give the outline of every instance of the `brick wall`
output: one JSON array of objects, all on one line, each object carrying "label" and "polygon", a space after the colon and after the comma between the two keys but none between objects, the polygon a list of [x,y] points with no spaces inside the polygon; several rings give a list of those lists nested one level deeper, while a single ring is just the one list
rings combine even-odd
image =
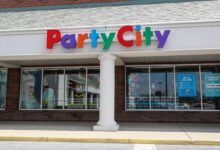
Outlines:
[{"label": "brick wall", "polygon": [[7,89],[6,104],[6,111],[14,111],[18,110],[19,103],[18,99],[19,99],[20,80],[20,71],[22,70],[18,69],[8,69],[7,85]]},{"label": "brick wall", "polygon": [[[0,0],[0,8],[11,8],[24,7],[28,7],[43,6],[47,6],[60,5],[77,4],[89,3],[102,2],[109,2],[120,1],[120,0]],[[121,1],[125,1],[126,0],[122,0]]]},{"label": "brick wall", "polygon": [[125,96],[125,74],[124,76],[125,71],[125,67],[123,66],[117,66],[115,69],[115,74],[116,72],[115,77],[115,107],[116,113],[119,113],[124,111],[125,109],[125,102],[124,104]]},{"label": "brick wall", "polygon": [[215,112],[209,111],[211,112],[205,111],[181,111],[144,111],[146,112],[139,111],[126,111],[128,112],[122,111],[124,112],[118,113],[116,115],[116,120],[124,122],[124,121],[129,122],[172,122],[195,123],[202,123],[200,122],[207,123],[220,123],[220,112]]},{"label": "brick wall", "polygon": [[[125,75],[124,77],[125,70],[124,66],[116,66],[116,85],[115,89],[116,93],[116,98],[115,102],[116,110],[116,121],[141,122],[207,122],[220,123],[220,112],[210,111],[211,112],[205,111],[192,111],[188,112],[180,111],[147,111],[143,112],[139,111],[125,111],[125,102],[124,104],[125,96]],[[19,112],[19,103],[20,81],[20,69],[8,69],[8,81],[7,90],[6,111],[0,111],[0,120],[37,120],[42,121],[40,120],[47,121],[98,121],[98,111],[80,111],[60,110],[56,110],[50,111],[46,110],[32,111],[24,110]]]}]

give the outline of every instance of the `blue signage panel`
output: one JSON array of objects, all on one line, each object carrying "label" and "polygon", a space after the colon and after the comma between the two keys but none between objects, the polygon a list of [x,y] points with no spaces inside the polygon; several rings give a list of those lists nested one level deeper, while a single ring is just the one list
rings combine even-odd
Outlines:
[{"label": "blue signage panel", "polygon": [[177,76],[178,93],[178,96],[183,97],[192,97],[196,96],[196,74],[194,73],[178,73]]},{"label": "blue signage panel", "polygon": [[216,97],[220,96],[220,73],[205,73],[204,76],[204,82],[205,80],[204,84],[205,88],[204,89],[204,93],[206,97]]}]

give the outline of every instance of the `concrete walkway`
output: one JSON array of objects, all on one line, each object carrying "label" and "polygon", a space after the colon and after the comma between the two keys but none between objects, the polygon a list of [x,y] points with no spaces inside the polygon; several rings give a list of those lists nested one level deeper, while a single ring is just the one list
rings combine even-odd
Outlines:
[{"label": "concrete walkway", "polygon": [[92,131],[92,127],[96,124],[92,122],[85,122],[81,123],[77,122],[11,122],[13,121],[5,122],[0,121],[0,141],[29,141],[60,142],[82,142],[117,143],[134,143],[157,144],[177,144],[216,145],[220,145],[220,124],[205,124],[171,123],[120,123],[120,130],[116,132],[102,132]]}]

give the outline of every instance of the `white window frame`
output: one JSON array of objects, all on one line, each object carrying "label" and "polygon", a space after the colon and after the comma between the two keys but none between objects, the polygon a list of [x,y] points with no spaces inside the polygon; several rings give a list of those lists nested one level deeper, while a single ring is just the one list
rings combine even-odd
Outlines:
[{"label": "white window frame", "polygon": [[[99,106],[97,109],[88,109],[86,103],[86,108],[84,109],[65,109],[64,107],[66,99],[66,74],[65,74],[67,69],[77,69],[84,68],[86,71],[86,83],[85,87],[86,93],[86,101],[87,99],[87,85],[88,69],[96,69],[100,70],[100,67],[98,66],[57,66],[53,67],[22,67],[21,70],[21,76],[20,80],[21,80],[20,84],[20,88],[19,105],[19,110],[24,111],[57,111],[97,111],[99,110]],[[44,70],[45,70],[51,70],[63,69],[64,75],[64,96],[63,105],[62,109],[43,109],[42,106],[43,87],[43,85]],[[21,108],[21,101],[22,83],[22,76],[23,70],[28,70],[33,71],[38,69],[41,70],[41,79],[42,77],[41,86],[41,101],[40,108],[38,109],[27,109]]]},{"label": "white window frame", "polygon": [[[207,110],[203,109],[203,100],[202,93],[203,95],[202,85],[201,80],[202,82],[201,75],[202,71],[201,67],[204,66],[208,66],[208,65],[212,66],[216,65],[220,65],[220,63],[202,63],[200,64],[155,64],[137,65],[125,65],[125,103],[124,101],[125,107],[125,111],[166,111],[170,112],[175,111],[192,112],[193,111],[198,112],[202,111],[203,112],[207,112],[220,111],[220,110]],[[199,82],[200,95],[201,109],[181,109],[177,109],[176,92],[176,66],[197,66],[199,70],[198,72],[199,74]],[[151,67],[158,67],[158,68],[162,67],[173,68],[174,74],[174,88],[175,108],[173,109],[152,109],[151,106],[151,89],[150,85],[151,83],[151,79],[150,77],[151,73],[150,71]],[[127,69],[128,67],[141,68],[148,68],[149,76],[149,96],[149,102],[150,106],[149,109],[131,109],[127,108],[127,86]]]}]

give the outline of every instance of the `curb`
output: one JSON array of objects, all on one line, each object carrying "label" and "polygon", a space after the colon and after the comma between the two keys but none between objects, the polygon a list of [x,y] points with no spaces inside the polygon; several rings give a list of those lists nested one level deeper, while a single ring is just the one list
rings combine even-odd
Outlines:
[{"label": "curb", "polygon": [[132,144],[160,144],[179,145],[205,145],[216,146],[220,146],[220,141],[199,141],[181,140],[161,140],[137,139],[117,139],[99,138],[72,138],[54,137],[19,137],[14,136],[10,137],[11,136],[0,136],[0,141],[21,141],[40,142],[71,142],[90,143],[113,143]]}]

